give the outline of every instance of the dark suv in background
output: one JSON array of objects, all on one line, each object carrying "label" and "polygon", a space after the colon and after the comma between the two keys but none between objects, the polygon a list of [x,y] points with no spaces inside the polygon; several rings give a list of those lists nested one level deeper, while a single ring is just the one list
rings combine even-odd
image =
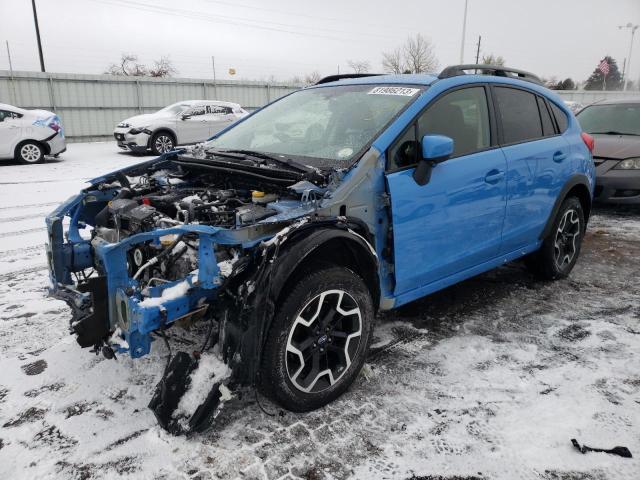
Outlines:
[{"label": "dark suv in background", "polygon": [[596,170],[595,201],[606,203],[640,204],[640,100],[615,100],[601,101],[587,107],[578,113],[577,117],[584,131],[595,137],[595,148],[593,154]]}]

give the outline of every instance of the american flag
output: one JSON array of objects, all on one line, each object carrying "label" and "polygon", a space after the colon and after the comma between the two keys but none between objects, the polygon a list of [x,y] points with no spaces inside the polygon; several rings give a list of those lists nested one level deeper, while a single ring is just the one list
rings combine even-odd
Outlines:
[{"label": "american flag", "polygon": [[603,59],[598,66],[598,68],[605,76],[609,74],[610,68],[610,67],[606,59]]}]

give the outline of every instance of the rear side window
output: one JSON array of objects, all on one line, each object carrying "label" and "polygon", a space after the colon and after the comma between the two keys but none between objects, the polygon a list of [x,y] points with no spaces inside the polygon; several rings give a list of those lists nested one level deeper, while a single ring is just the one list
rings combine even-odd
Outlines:
[{"label": "rear side window", "polygon": [[563,133],[568,127],[568,119],[566,113],[553,103],[550,103],[551,107],[557,123],[560,133]]},{"label": "rear side window", "polygon": [[512,88],[500,87],[495,87],[495,94],[499,109],[503,133],[503,142],[506,144],[517,143],[535,139],[543,136],[542,124],[538,107],[536,95],[522,90]]},{"label": "rear side window", "polygon": [[544,136],[550,136],[555,135],[556,132],[551,115],[544,100],[540,97],[537,97],[538,105],[542,122],[543,132]]}]

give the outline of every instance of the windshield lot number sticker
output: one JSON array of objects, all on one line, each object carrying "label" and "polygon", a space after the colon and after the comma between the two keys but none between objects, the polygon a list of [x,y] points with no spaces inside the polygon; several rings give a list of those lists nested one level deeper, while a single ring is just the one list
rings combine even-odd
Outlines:
[{"label": "windshield lot number sticker", "polygon": [[420,90],[417,88],[397,87],[387,86],[385,87],[376,87],[371,90],[368,94],[377,95],[390,95],[411,96],[415,95]]}]

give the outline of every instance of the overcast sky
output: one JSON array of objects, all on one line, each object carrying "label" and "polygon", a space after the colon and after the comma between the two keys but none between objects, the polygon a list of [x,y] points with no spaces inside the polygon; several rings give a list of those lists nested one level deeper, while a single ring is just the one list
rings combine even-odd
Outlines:
[{"label": "overcast sky", "polygon": [[[217,78],[230,78],[228,68],[236,68],[235,78],[264,80],[272,76],[283,80],[317,70],[323,75],[348,71],[348,59],[370,61],[373,71],[381,71],[381,53],[401,45],[409,34],[421,33],[432,40],[441,67],[459,62],[464,0],[326,0],[322,1],[272,0],[268,2],[255,0],[36,0],[47,70],[57,72],[100,73],[123,52],[137,53],[144,63],[168,54],[183,77],[212,78],[211,56],[215,55]],[[478,35],[482,35],[482,54],[492,53],[505,57],[508,65],[532,71],[542,76],[572,77],[578,80],[585,80],[604,55],[612,55],[621,65],[628,52],[630,32],[616,27],[629,22],[640,25],[640,0],[469,0],[469,7],[464,62],[474,62]],[[31,3],[27,0],[0,0],[1,39],[0,69],[9,69],[4,41],[9,40],[14,70],[39,70]],[[639,29],[632,61],[631,78],[640,78],[640,33]]]}]

